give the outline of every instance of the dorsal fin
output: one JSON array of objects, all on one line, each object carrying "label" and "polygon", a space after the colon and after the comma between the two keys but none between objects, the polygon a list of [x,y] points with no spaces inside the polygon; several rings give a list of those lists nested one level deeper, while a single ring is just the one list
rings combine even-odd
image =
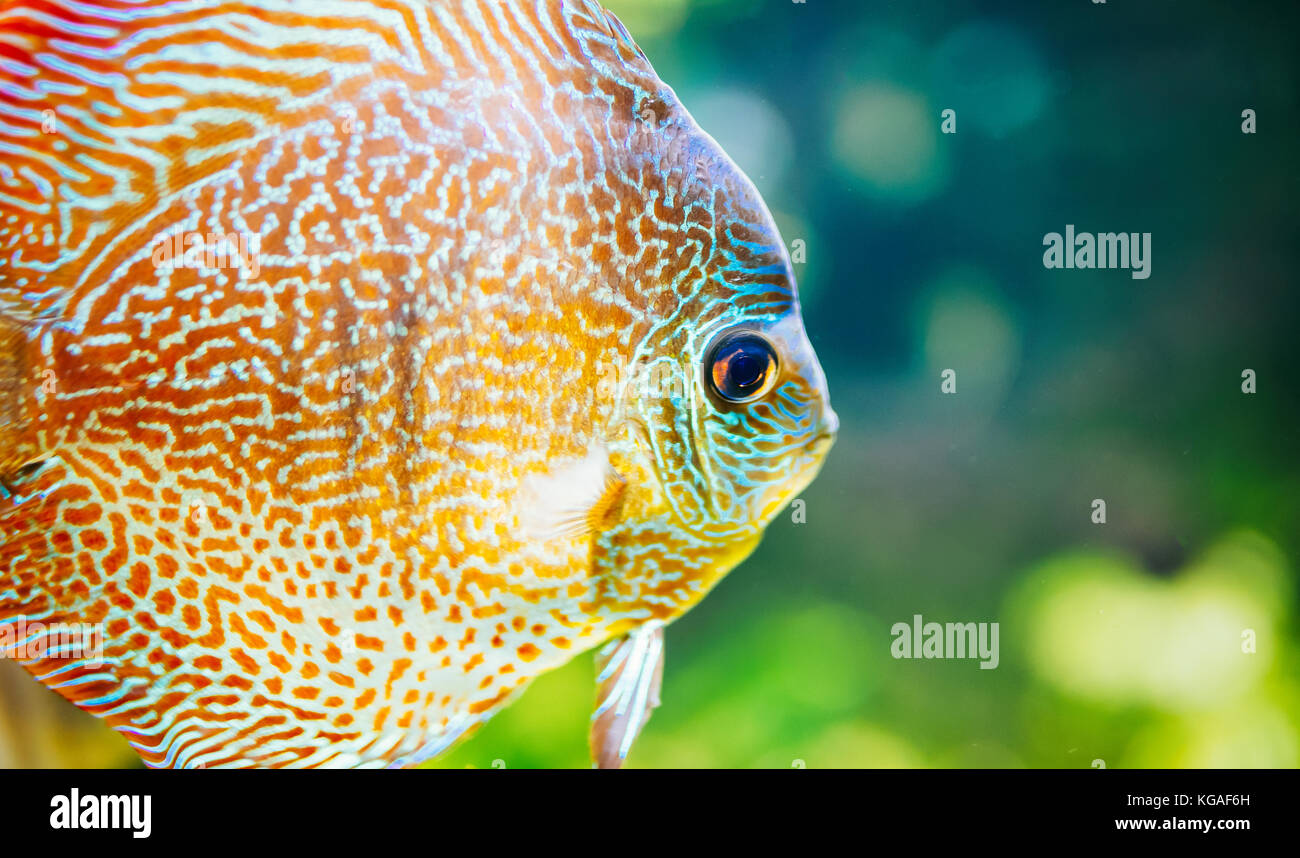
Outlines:
[{"label": "dorsal fin", "polygon": [[635,51],[640,58],[648,63],[648,59],[643,51],[635,41],[623,23],[611,10],[601,8],[601,12],[610,31],[623,45]]}]

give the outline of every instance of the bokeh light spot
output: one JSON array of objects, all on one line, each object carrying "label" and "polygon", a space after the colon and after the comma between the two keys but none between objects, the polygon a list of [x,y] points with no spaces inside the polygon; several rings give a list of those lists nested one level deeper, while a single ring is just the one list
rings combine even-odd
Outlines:
[{"label": "bokeh light spot", "polygon": [[850,90],[843,97],[836,113],[831,142],[834,156],[849,172],[861,179],[876,196],[901,203],[919,202],[938,193],[947,185],[950,169],[946,150],[939,146],[939,112],[919,93],[878,80]]},{"label": "bokeh light spot", "polygon": [[1039,115],[1046,104],[1049,87],[1044,65],[1037,51],[1020,31],[1004,24],[982,21],[964,25],[955,30],[935,48],[931,61],[934,97],[958,111],[959,120],[970,124],[994,137],[1000,137],[1029,123]]}]

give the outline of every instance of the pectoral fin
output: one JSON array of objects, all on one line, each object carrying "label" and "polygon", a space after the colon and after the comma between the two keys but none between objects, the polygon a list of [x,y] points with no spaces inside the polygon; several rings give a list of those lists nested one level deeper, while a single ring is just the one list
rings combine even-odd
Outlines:
[{"label": "pectoral fin", "polygon": [[618,514],[626,483],[610,464],[608,451],[602,444],[594,444],[585,457],[560,464],[550,472],[532,477],[525,483],[520,521],[525,533],[531,537],[545,540],[568,537],[582,537],[604,529]]},{"label": "pectoral fin", "polygon": [[593,715],[589,739],[593,759],[597,768],[618,768],[624,763],[634,741],[649,718],[652,710],[660,704],[664,646],[663,626],[655,625],[642,627],[603,646],[596,654],[597,678],[597,703]]}]

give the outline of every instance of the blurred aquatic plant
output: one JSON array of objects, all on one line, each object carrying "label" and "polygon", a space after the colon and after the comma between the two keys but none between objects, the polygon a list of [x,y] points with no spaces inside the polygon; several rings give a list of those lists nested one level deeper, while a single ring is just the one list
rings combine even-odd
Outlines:
[{"label": "blurred aquatic plant", "polygon": [[1126,556],[1109,552],[1079,551],[1058,555],[1032,568],[1009,598],[1007,616],[1028,667],[1038,679],[1073,703],[1099,707],[1111,717],[1144,721],[1112,761],[1144,766],[1294,766],[1300,763],[1296,715],[1300,708],[1293,678],[1295,643],[1286,636],[1293,619],[1293,586],[1283,553],[1273,542],[1254,531],[1230,532],[1169,579],[1152,577]]}]

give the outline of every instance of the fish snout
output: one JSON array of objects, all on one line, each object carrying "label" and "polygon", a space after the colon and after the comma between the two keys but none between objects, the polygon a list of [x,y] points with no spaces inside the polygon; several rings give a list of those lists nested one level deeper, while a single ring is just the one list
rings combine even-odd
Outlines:
[{"label": "fish snout", "polygon": [[818,436],[826,435],[834,438],[837,434],[840,426],[840,422],[837,413],[828,405],[825,409],[822,420],[822,429]]},{"label": "fish snout", "polygon": [[827,453],[837,437],[839,426],[839,419],[835,411],[827,404],[818,423],[817,430],[810,443],[810,447],[815,456],[823,456]]}]

